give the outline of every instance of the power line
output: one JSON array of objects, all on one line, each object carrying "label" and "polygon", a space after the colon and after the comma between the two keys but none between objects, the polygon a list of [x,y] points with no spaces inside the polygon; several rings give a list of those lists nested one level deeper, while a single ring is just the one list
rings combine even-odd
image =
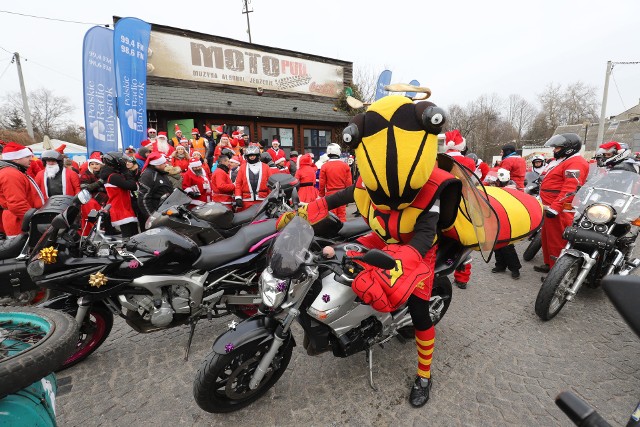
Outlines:
[{"label": "power line", "polygon": [[43,64],[41,64],[31,59],[25,58],[24,58],[26,62],[27,61],[35,64],[48,69],[66,77],[76,81],[81,82],[81,80],[75,77],[69,75],[57,70]]},{"label": "power line", "polygon": [[619,96],[621,102],[625,111],[627,110],[627,108],[624,102],[622,97],[613,72],[613,68],[612,67],[611,74],[611,75],[613,79],[614,85]]},{"label": "power line", "polygon": [[2,73],[1,75],[0,73],[0,80],[2,79],[5,74],[8,70],[9,68],[13,63],[13,61],[10,61],[7,65],[7,66]]},{"label": "power line", "polygon": [[27,14],[2,10],[0,10],[0,13],[4,13],[26,17],[29,17],[39,19],[62,22],[67,23],[81,24],[86,25],[109,26],[109,24],[102,24],[90,22],[77,21],[61,19],[46,17]]},{"label": "power line", "polygon": [[5,52],[10,53],[13,57],[14,52],[12,52],[8,50],[1,46],[0,45],[0,49],[4,50]]}]

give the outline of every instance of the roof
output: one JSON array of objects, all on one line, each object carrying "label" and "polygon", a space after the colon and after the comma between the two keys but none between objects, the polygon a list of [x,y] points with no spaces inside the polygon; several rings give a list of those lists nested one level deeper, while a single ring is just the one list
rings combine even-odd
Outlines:
[{"label": "roof", "polygon": [[[603,142],[614,140],[619,142],[628,144],[634,151],[640,151],[640,121],[633,119],[618,120],[609,120],[604,123],[604,135]],[[580,136],[585,142],[585,148],[587,152],[595,152],[599,144],[596,143],[598,134],[599,123],[591,123],[587,125],[583,124],[558,126],[553,135],[565,133],[574,133]]]},{"label": "roof", "polygon": [[350,119],[349,115],[341,111],[334,111],[333,99],[325,102],[234,93],[205,89],[178,87],[149,84],[147,88],[147,109],[152,110],[206,113],[228,115],[234,115],[329,122],[338,123],[347,123]]},{"label": "roof", "polygon": [[[71,153],[75,154],[80,153],[87,153],[87,147],[60,140],[54,139],[50,140],[52,148],[50,149],[55,149],[59,147],[64,144],[66,145],[64,152],[67,153]],[[49,149],[43,147],[43,142],[28,145],[28,147],[36,154],[38,154]]]}]

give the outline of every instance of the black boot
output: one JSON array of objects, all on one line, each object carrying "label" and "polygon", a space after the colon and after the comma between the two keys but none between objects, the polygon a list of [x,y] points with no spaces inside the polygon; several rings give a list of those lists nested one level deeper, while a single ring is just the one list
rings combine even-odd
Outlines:
[{"label": "black boot", "polygon": [[411,389],[410,394],[409,400],[411,405],[416,408],[421,407],[425,405],[429,399],[430,391],[432,384],[432,379],[424,379],[418,376],[417,376],[415,381]]}]

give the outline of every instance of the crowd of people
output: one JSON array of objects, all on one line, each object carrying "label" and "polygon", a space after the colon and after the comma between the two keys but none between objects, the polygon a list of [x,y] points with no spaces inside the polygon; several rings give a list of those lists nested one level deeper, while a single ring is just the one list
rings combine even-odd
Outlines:
[{"label": "crowd of people", "polygon": [[[93,209],[97,210],[109,204],[109,220],[105,225],[106,234],[121,234],[126,238],[143,231],[147,220],[160,206],[164,197],[178,188],[186,192],[192,199],[192,207],[213,201],[220,203],[232,210],[241,211],[261,202],[269,194],[268,179],[272,174],[290,174],[300,180],[300,202],[307,203],[352,185],[353,170],[342,158],[339,144],[329,144],[326,155],[316,163],[312,153],[299,156],[295,150],[287,155],[276,137],[267,147],[267,142],[251,143],[249,135],[240,127],[229,136],[220,125],[215,133],[206,125],[204,136],[194,127],[190,139],[184,138],[177,124],[170,140],[166,132],[148,128],[148,137],[137,150],[130,146],[122,152],[91,152],[86,163],[80,165],[65,156],[63,145],[54,150],[45,150],[39,159],[28,148],[12,142],[2,144],[2,159],[0,163],[0,206],[2,210],[2,233],[8,238],[20,235],[22,218],[30,208],[39,208],[51,197],[57,195],[76,195],[83,188],[91,188],[92,199],[82,207],[83,224],[82,231],[85,235],[91,231],[85,220]],[[335,213],[346,222],[346,212],[342,209]]]}]

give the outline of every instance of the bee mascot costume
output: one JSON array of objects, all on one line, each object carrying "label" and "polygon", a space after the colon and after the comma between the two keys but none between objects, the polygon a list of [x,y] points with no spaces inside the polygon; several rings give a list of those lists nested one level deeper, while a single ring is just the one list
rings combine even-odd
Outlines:
[{"label": "bee mascot costume", "polygon": [[[405,96],[387,96],[373,103],[365,113],[355,116],[343,132],[343,142],[354,151],[361,178],[353,186],[299,208],[298,214],[313,224],[325,218],[331,209],[355,202],[360,213],[374,232],[359,240],[366,247],[383,249],[397,260],[396,270],[385,270],[367,265],[352,283],[353,290],[363,301],[379,311],[390,312],[407,302],[415,330],[415,337],[418,353],[418,373],[410,393],[410,404],[418,408],[428,402],[431,385],[430,367],[434,345],[435,330],[429,315],[429,304],[434,276],[437,231],[453,226],[461,199],[462,184],[458,179],[436,166],[438,147],[437,137],[445,122],[445,111],[430,102],[423,101],[415,103]],[[288,212],[278,220],[278,229],[282,228],[296,214]]]}]

